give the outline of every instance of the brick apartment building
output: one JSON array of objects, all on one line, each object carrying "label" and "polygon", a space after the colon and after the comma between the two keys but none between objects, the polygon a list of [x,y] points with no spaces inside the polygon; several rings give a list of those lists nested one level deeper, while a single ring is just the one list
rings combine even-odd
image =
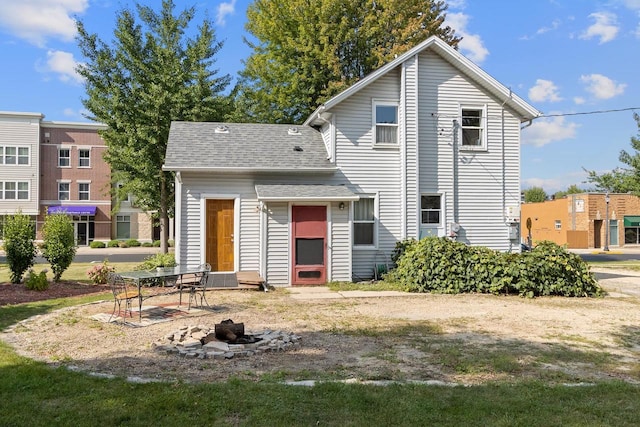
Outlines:
[{"label": "brick apartment building", "polygon": [[[522,203],[521,208],[521,238],[526,242],[530,235],[534,246],[536,241],[549,240],[573,249],[586,248],[620,247],[635,245],[640,245],[640,198],[630,194],[579,193],[570,195],[559,199],[536,203]],[[608,219],[608,235],[606,225]]]},{"label": "brick apartment building", "polygon": [[44,115],[39,113],[0,112],[0,226],[5,216],[19,211],[33,217],[36,227],[36,239],[41,237],[40,231],[46,214],[61,212],[68,214],[73,221],[76,240],[79,246],[88,245],[92,240],[108,241],[112,239],[137,239],[142,242],[151,241],[159,234],[152,224],[150,216],[133,206],[130,200],[122,201],[119,212],[112,216],[112,201],[110,193],[111,173],[109,166],[102,158],[107,146],[98,133],[105,125],[90,123],[44,121]]}]

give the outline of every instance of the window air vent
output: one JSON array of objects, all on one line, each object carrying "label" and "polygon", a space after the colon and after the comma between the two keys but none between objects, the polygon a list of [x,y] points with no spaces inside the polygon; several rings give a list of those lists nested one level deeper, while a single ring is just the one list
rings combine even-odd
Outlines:
[{"label": "window air vent", "polygon": [[225,134],[229,133],[229,129],[228,126],[222,125],[217,125],[215,129],[215,133],[225,133]]},{"label": "window air vent", "polygon": [[302,152],[303,150],[303,148],[297,145],[295,146],[294,146],[293,150],[297,152]]},{"label": "window air vent", "polygon": [[301,135],[301,134],[300,130],[296,127],[290,127],[288,130],[288,135]]}]

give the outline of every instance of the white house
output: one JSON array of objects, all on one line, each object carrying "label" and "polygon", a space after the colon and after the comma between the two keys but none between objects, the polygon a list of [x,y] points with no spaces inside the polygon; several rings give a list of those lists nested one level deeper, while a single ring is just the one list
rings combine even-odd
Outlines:
[{"label": "white house", "polygon": [[519,251],[518,225],[520,197],[520,127],[541,114],[439,38],[430,38],[320,106],[302,126],[224,123],[172,123],[164,170],[176,171],[176,257],[180,264],[210,263],[214,272],[258,271],[272,287],[372,278],[376,265],[387,262],[396,242],[409,237],[450,236],[472,245],[482,245],[502,251]]}]

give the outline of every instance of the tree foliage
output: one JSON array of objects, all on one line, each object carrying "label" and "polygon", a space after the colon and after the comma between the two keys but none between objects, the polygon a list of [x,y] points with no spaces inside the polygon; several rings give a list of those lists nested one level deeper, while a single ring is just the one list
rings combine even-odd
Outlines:
[{"label": "tree foliage", "polygon": [[575,184],[573,184],[566,189],[568,190],[559,191],[555,193],[554,193],[553,197],[554,199],[558,199],[572,194],[577,194],[585,192],[586,191],[580,188]]},{"label": "tree foliage", "polygon": [[216,39],[212,23],[205,19],[200,25],[194,39],[185,34],[195,16],[195,8],[187,9],[175,16],[173,0],[162,0],[162,11],[157,12],[149,7],[135,4],[140,24],[132,10],[124,8],[118,15],[113,41],[108,44],[86,30],[82,21],[78,22],[78,44],[86,60],[77,70],[85,79],[87,98],[82,101],[90,113],[90,118],[109,125],[101,134],[107,144],[105,159],[112,168],[113,191],[119,200],[125,199],[127,194],[133,194],[139,207],[148,212],[157,212],[162,230],[162,251],[167,252],[168,219],[173,209],[173,174],[162,171],[171,121],[177,120],[202,121],[221,120],[228,107],[228,99],[221,94],[231,81],[228,75],[217,77],[218,70],[213,68],[215,61],[214,57],[222,46]]},{"label": "tree foliage", "polygon": [[640,115],[634,113],[634,118],[638,127],[638,133],[635,137],[631,137],[631,146],[634,152],[629,152],[625,150],[620,151],[619,160],[627,167],[618,167],[609,172],[599,174],[595,171],[585,170],[588,174],[587,181],[596,185],[596,190],[618,193],[632,193],[640,196]]},{"label": "tree foliage", "polygon": [[30,217],[19,212],[15,214],[7,216],[4,225],[4,248],[10,272],[10,279],[12,283],[16,284],[20,282],[25,272],[34,265],[34,261],[36,254],[36,248],[34,244],[34,229]]},{"label": "tree foliage", "polygon": [[444,1],[420,0],[256,0],[248,8],[246,29],[254,37],[246,43],[254,50],[246,62],[236,94],[236,109],[230,120],[284,123],[300,123],[320,104],[379,67],[423,41],[431,35],[436,35],[455,47],[460,40],[451,28],[443,25],[447,7]]},{"label": "tree foliage", "polygon": [[55,214],[47,215],[42,229],[43,243],[42,255],[50,264],[54,275],[53,282],[58,282],[64,271],[69,267],[72,262],[77,250],[75,242],[74,229],[72,220],[65,213],[57,213]]},{"label": "tree foliage", "polygon": [[528,203],[543,202],[548,199],[548,196],[542,187],[534,187],[524,190],[524,201]]}]

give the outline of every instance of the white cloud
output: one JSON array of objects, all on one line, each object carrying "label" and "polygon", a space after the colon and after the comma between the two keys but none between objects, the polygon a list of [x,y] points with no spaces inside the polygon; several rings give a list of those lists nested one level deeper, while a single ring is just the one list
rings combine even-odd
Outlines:
[{"label": "white cloud", "polygon": [[83,82],[83,78],[75,71],[78,64],[71,53],[62,51],[57,51],[49,50],[47,53],[47,58],[45,66],[37,66],[39,71],[47,73],[54,73],[58,75],[59,81],[75,83],[79,84]]},{"label": "white cloud", "polygon": [[624,3],[627,8],[634,10],[640,10],[640,0],[624,0]]},{"label": "white cloud", "polygon": [[40,47],[44,46],[47,38],[52,37],[67,41],[73,41],[76,34],[76,23],[72,16],[84,12],[88,6],[88,0],[27,0],[13,1],[3,0],[0,4],[0,28],[9,33]]},{"label": "white cloud", "polygon": [[447,2],[447,4],[450,9],[457,9],[461,10],[466,8],[466,0],[451,0]]},{"label": "white cloud", "polygon": [[544,102],[542,101],[557,102],[563,100],[558,94],[558,88],[552,81],[541,79],[537,79],[535,85],[529,89],[528,95],[531,100],[535,102]]},{"label": "white cloud", "polygon": [[589,75],[581,75],[580,81],[587,85],[585,89],[598,99],[609,99],[615,96],[623,94],[627,84],[617,84],[616,82],[605,76],[600,74],[593,74]]},{"label": "white cloud", "polygon": [[591,39],[598,36],[600,39],[599,45],[611,41],[616,37],[619,30],[620,29],[617,22],[617,18],[615,14],[607,12],[597,12],[589,15],[589,17],[594,19],[595,23],[592,25],[584,32],[580,36],[581,39]]},{"label": "white cloud", "polygon": [[521,184],[522,189],[527,189],[533,187],[541,187],[549,196],[559,191],[564,191],[572,185],[576,185],[580,188],[584,189],[588,188],[586,184],[588,174],[583,169],[578,171],[575,171],[551,178],[541,178],[535,177],[522,179]]},{"label": "white cloud", "polygon": [[218,7],[217,12],[216,21],[217,25],[222,26],[226,25],[226,16],[235,14],[235,8],[236,0],[230,0],[232,1],[220,3]]},{"label": "white cloud", "polygon": [[524,129],[522,133],[522,144],[541,147],[552,142],[575,138],[578,124],[570,122],[566,122],[564,117],[558,117],[542,118],[534,120],[532,125]]},{"label": "white cloud", "polygon": [[576,105],[581,105],[585,103],[587,101],[582,97],[574,97],[573,100]]},{"label": "white cloud", "polygon": [[558,29],[561,23],[561,21],[557,19],[553,20],[555,21],[552,21],[551,25],[546,27],[542,27],[537,30],[533,36],[530,36],[526,35],[521,37],[520,39],[525,40],[529,40],[533,39],[537,36],[542,35],[548,32]]},{"label": "white cloud", "polygon": [[457,34],[463,37],[459,44],[459,48],[463,51],[468,58],[477,63],[481,63],[486,58],[489,53],[488,49],[486,49],[480,36],[476,34],[470,34],[466,29],[470,16],[463,13],[451,13],[446,15],[445,25],[447,25],[453,28]]}]

